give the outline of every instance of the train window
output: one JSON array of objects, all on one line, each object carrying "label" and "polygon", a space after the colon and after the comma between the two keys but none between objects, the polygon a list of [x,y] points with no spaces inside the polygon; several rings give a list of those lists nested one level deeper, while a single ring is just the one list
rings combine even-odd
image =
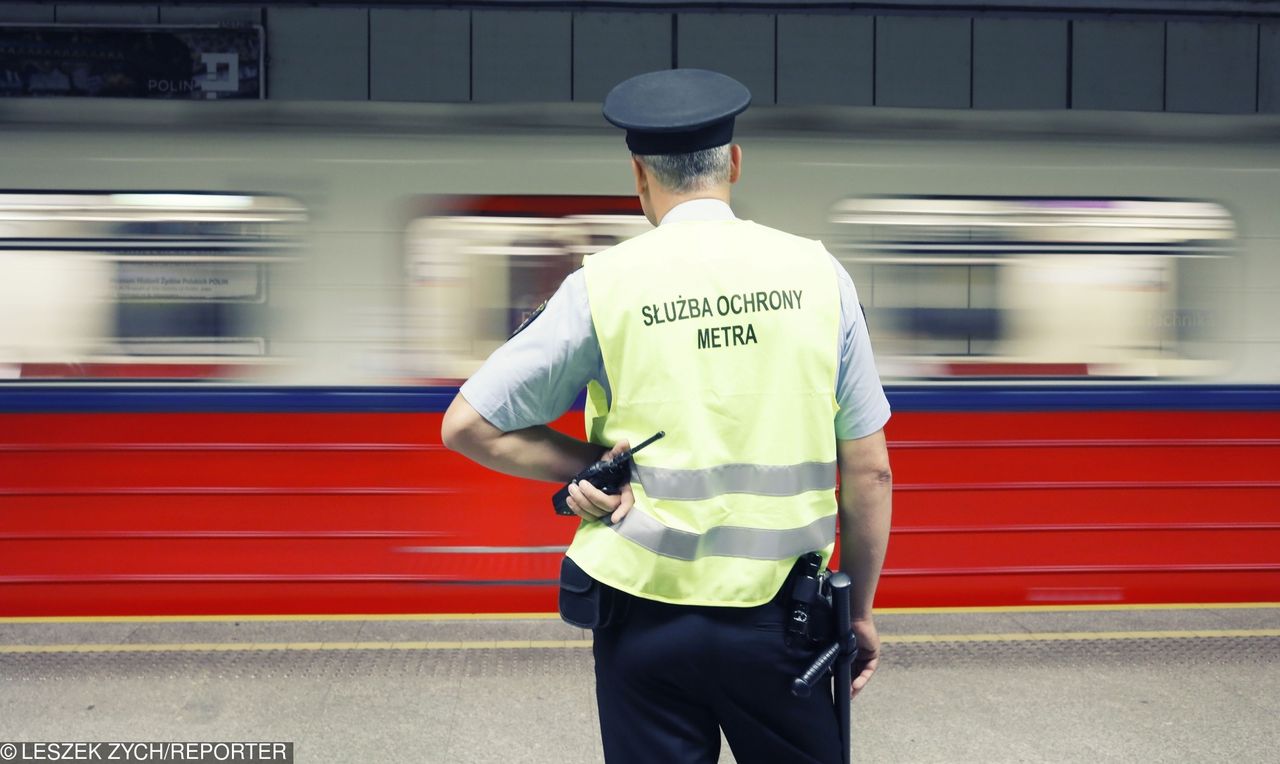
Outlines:
[{"label": "train window", "polygon": [[634,196],[471,196],[425,199],[407,231],[407,365],[414,376],[434,381],[452,381],[469,377],[482,362],[518,328],[526,317],[552,295],[564,278],[581,264],[582,258],[650,228]]},{"label": "train window", "polygon": [[826,243],[854,275],[872,331],[882,375],[901,378],[1140,378],[1210,374],[1219,368],[1212,351],[1213,285],[1222,279],[1235,236],[1234,220],[1222,206],[1211,202],[1137,199],[886,197],[845,199],[830,214],[838,234]]},{"label": "train window", "polygon": [[272,361],[268,336],[271,269],[296,258],[305,211],[298,203],[282,197],[211,193],[0,193],[0,326],[0,370],[7,379],[154,378],[213,379],[236,377]]}]

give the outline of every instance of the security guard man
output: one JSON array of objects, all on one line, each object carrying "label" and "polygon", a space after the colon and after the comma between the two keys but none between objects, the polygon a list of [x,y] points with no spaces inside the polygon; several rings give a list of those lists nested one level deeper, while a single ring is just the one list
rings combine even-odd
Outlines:
[{"label": "security guard man", "polygon": [[[850,693],[859,692],[877,667],[879,642],[870,610],[889,531],[891,477],[882,428],[889,416],[853,283],[843,268],[820,244],[736,218],[729,207],[730,186],[740,178],[742,150],[731,144],[734,118],[750,104],[748,89],[725,75],[701,70],[679,69],[639,75],[618,85],[604,100],[605,119],[625,129],[638,196],[654,229],[586,259],[585,267],[568,277],[540,315],[499,349],[463,387],[443,419],[444,444],[500,472],[564,484],[597,459],[614,456],[660,429],[668,435],[635,455],[630,485],[610,496],[584,480],[570,486],[568,504],[582,519],[565,563],[627,601],[625,621],[595,632],[597,696],[607,762],[712,762],[718,759],[721,729],[740,763],[839,762],[839,735],[830,693],[792,698],[790,683],[814,658],[814,649],[785,642],[789,580],[798,557],[812,551],[833,555],[837,513],[841,523],[840,568],[853,578],[851,618],[859,646]],[[568,409],[584,386],[588,388],[585,443],[545,427]]]}]

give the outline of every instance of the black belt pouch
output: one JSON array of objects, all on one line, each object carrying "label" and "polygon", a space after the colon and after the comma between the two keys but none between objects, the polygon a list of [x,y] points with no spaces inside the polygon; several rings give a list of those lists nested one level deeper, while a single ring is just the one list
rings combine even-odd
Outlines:
[{"label": "black belt pouch", "polygon": [[627,595],[597,581],[566,556],[562,561],[560,574],[559,611],[562,618],[567,624],[586,629],[604,629],[621,624],[626,611]]}]

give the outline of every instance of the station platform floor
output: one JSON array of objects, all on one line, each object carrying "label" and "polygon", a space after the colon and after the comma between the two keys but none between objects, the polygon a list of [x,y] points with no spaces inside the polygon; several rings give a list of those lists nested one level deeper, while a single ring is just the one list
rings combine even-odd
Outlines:
[{"label": "station platform floor", "polygon": [[[0,619],[0,741],[293,741],[296,762],[545,762],[583,764],[602,760],[595,710],[590,635],[549,617],[320,616],[291,618]],[[1233,605],[886,611],[877,615],[885,656],[870,687],[853,704],[853,762],[1275,762],[1280,758],[1280,603]],[[734,761],[726,745],[720,761]]]}]

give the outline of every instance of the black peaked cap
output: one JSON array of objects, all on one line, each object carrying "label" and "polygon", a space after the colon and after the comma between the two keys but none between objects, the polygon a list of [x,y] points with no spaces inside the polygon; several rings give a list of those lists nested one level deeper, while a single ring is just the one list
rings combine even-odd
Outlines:
[{"label": "black peaked cap", "polygon": [[604,99],[603,115],[611,123],[627,131],[626,142],[632,153],[641,155],[690,153],[731,143],[735,117],[749,106],[752,95],[743,84],[725,74],[701,69],[672,69],[641,74],[626,80],[614,87]]}]

